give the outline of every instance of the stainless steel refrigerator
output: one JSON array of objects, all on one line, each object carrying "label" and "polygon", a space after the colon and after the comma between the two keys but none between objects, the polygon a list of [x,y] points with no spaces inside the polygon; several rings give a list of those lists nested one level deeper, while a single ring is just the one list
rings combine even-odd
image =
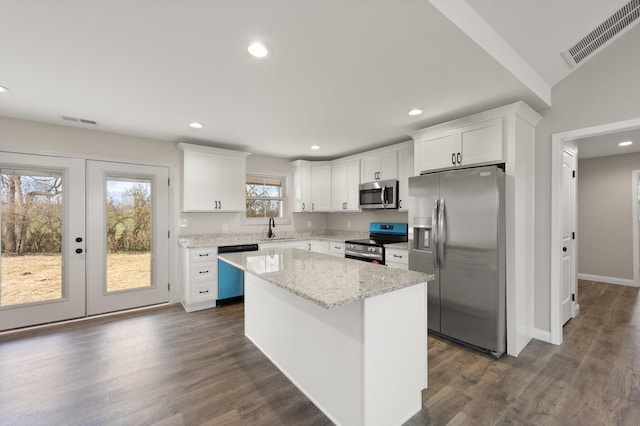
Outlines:
[{"label": "stainless steel refrigerator", "polygon": [[409,269],[434,274],[436,279],[428,284],[428,328],[432,332],[488,352],[497,357],[501,356],[506,350],[505,265],[505,208],[504,197],[505,175],[499,166],[485,166],[420,175],[409,179]]}]

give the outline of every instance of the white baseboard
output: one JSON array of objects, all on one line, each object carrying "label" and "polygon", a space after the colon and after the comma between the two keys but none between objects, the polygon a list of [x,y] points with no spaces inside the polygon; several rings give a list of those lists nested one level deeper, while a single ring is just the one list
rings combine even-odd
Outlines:
[{"label": "white baseboard", "polygon": [[551,335],[550,331],[543,330],[535,328],[533,328],[532,337],[538,340],[543,341],[549,343],[551,343]]},{"label": "white baseboard", "polygon": [[584,280],[594,281],[612,284],[622,285],[635,287],[633,279],[626,279],[613,277],[609,277],[589,274],[578,273],[576,278]]}]

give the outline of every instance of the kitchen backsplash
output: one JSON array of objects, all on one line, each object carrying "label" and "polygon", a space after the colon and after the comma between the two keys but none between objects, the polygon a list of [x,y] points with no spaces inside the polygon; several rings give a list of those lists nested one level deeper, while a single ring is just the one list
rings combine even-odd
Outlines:
[{"label": "kitchen backsplash", "polygon": [[[288,222],[276,219],[276,233],[297,232],[315,232],[323,230],[334,230],[364,232],[368,232],[370,222],[398,222],[407,223],[407,212],[389,211],[375,211],[367,212],[341,213],[291,213]],[[241,214],[237,213],[180,213],[178,218],[179,228],[179,235],[209,234],[226,232],[231,233],[266,233],[268,228],[267,220],[263,225],[251,225],[243,224]]]}]

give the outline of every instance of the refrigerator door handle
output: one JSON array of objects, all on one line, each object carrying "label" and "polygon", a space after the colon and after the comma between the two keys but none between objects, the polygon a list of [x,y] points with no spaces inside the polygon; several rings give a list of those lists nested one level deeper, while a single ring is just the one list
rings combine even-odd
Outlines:
[{"label": "refrigerator door handle", "polygon": [[434,268],[439,268],[438,240],[438,228],[439,206],[439,201],[437,198],[434,202],[432,213],[432,223],[431,232],[432,238],[431,236],[432,241],[431,242],[433,246],[433,258]]},{"label": "refrigerator door handle", "polygon": [[438,242],[439,246],[438,251],[439,261],[438,261],[440,268],[445,268],[445,247],[447,240],[446,228],[445,209],[445,202],[444,198],[439,200],[438,223]]}]

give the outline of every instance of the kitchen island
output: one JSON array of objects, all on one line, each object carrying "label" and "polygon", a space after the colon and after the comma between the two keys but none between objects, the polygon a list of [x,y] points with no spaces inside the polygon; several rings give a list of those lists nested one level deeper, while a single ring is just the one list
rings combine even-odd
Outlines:
[{"label": "kitchen island", "polygon": [[427,363],[426,284],[433,276],[412,271],[403,271],[349,259],[339,258],[297,249],[276,249],[254,252],[223,254],[219,258],[245,271],[245,335],[320,409],[337,425],[400,425],[421,409],[421,392],[427,385]]}]

